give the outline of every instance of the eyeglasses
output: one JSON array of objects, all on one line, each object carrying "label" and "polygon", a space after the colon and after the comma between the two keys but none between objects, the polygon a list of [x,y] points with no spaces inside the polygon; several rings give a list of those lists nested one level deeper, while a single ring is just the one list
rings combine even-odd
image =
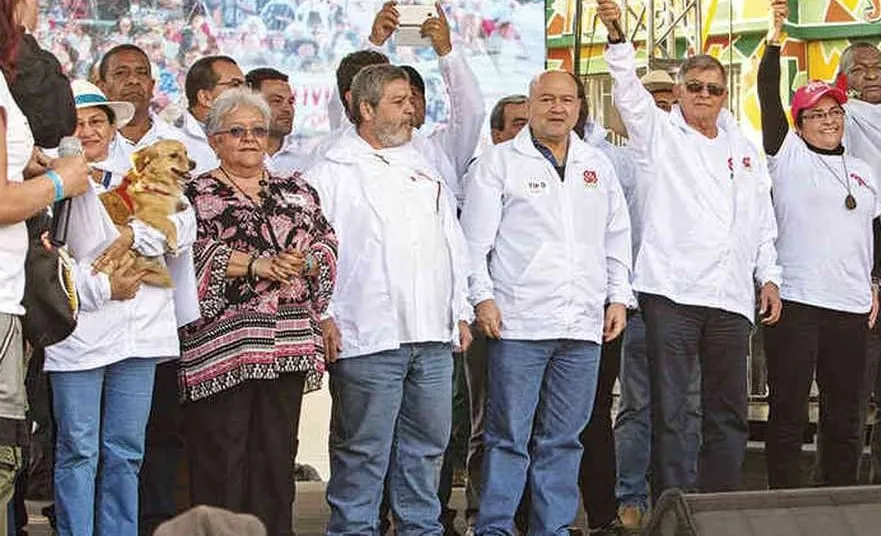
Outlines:
[{"label": "eyeglasses", "polygon": [[243,86],[245,82],[241,79],[233,79],[228,81],[222,82],[217,82],[216,85],[221,86],[228,86],[231,88],[237,88]]},{"label": "eyeglasses", "polygon": [[821,121],[829,118],[838,120],[845,116],[845,111],[841,108],[834,108],[826,111],[807,112],[802,115],[802,120],[815,121]]},{"label": "eyeglasses", "polygon": [[80,128],[88,127],[95,130],[99,130],[104,128],[109,125],[109,120],[105,118],[97,117],[93,117],[85,121],[77,121],[77,127]]},{"label": "eyeglasses", "polygon": [[717,97],[724,95],[726,88],[725,86],[713,83],[706,83],[695,80],[685,82],[685,87],[688,92],[694,94],[702,94],[705,88],[709,94],[709,95]]},{"label": "eyeglasses", "polygon": [[263,127],[246,128],[244,127],[233,127],[228,129],[215,132],[215,134],[228,134],[237,140],[243,139],[246,135],[250,135],[256,138],[261,139],[267,137],[269,132],[267,128]]}]

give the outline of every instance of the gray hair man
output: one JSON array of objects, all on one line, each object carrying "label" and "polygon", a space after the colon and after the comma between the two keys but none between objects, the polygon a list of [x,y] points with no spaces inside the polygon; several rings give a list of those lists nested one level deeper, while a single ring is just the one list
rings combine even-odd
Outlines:
[{"label": "gray hair man", "polygon": [[[669,488],[727,491],[739,487],[747,439],[747,393],[744,361],[749,351],[749,337],[756,310],[756,286],[761,287],[759,307],[763,323],[772,324],[779,320],[781,274],[774,242],[778,233],[770,195],[770,179],[760,154],[723,107],[728,92],[725,68],[712,56],[695,56],[683,62],[674,92],[680,104],[669,113],[660,110],[637,77],[634,50],[620,31],[620,9],[614,0],[598,0],[598,14],[608,31],[610,44],[605,54],[614,82],[613,92],[637,160],[645,199],[651,199],[642,208],[643,230],[635,268],[634,289],[640,293],[640,305],[646,324],[652,398],[652,491],[656,496]],[[699,362],[701,372],[704,434],[697,482],[689,481],[689,439],[683,429],[690,381]]]},{"label": "gray hair man", "polygon": [[350,109],[354,125],[305,174],[320,195],[324,212],[340,238],[337,284],[330,313],[322,320],[333,401],[332,416],[331,475],[326,494],[331,513],[326,532],[330,535],[374,533],[386,473],[398,532],[442,534],[436,485],[451,426],[452,351],[455,346],[465,351],[470,343],[466,245],[456,218],[454,200],[437,168],[411,143],[414,111],[407,72],[392,65],[371,65],[358,72],[351,86]]},{"label": "gray hair man", "polygon": [[507,96],[499,100],[495,105],[491,113],[490,118],[491,139],[494,144],[499,144],[514,138],[527,123],[529,118],[528,111],[527,96],[517,94]]}]

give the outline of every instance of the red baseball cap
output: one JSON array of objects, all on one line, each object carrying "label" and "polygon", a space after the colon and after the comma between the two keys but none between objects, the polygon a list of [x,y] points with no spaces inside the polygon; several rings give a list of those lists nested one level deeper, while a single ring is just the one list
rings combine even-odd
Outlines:
[{"label": "red baseball cap", "polygon": [[848,99],[846,93],[840,88],[818,80],[814,80],[799,88],[793,96],[791,104],[791,112],[793,120],[796,120],[802,111],[813,107],[824,97],[828,96],[833,98],[841,105],[845,104]]}]

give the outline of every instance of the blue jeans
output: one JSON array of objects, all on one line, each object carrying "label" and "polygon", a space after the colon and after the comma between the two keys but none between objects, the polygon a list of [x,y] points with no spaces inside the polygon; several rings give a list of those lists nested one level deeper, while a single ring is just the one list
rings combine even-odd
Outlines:
[{"label": "blue jeans", "polygon": [[342,534],[379,535],[378,513],[383,491],[383,482],[387,472],[390,499],[397,535],[443,535],[443,527],[439,521],[440,505],[437,494],[441,465],[450,434],[453,361],[451,345],[439,343],[403,344],[399,349],[339,360],[330,366],[330,388],[333,401],[331,420],[331,474],[326,493],[331,512],[326,531],[327,536]]},{"label": "blue jeans", "polygon": [[579,498],[578,478],[582,447],[579,437],[589,420],[595,395],[601,346],[593,342],[566,340],[501,340],[489,342],[487,379],[488,383],[485,429],[485,449],[477,535],[509,535],[513,533],[515,513],[528,477],[531,502],[529,532],[536,535],[569,534],[569,525],[575,520]]},{"label": "blue jeans", "polygon": [[[640,311],[629,317],[624,336],[622,362],[620,374],[621,393],[619,410],[615,423],[615,437],[618,478],[616,493],[619,504],[623,506],[637,506],[647,511],[649,505],[648,473],[650,462],[651,436],[649,368],[646,341],[645,324]],[[696,366],[689,386],[685,414],[686,435],[689,439],[687,443],[689,448],[687,466],[689,473],[688,480],[697,482],[697,463],[700,444],[701,411],[700,406],[700,367]]]},{"label": "blue jeans", "polygon": [[144,452],[145,431],[151,404],[154,373],[158,359],[130,358],[105,367],[83,371],[50,373],[57,430],[54,478],[58,536],[136,536],[138,532],[138,475]]}]

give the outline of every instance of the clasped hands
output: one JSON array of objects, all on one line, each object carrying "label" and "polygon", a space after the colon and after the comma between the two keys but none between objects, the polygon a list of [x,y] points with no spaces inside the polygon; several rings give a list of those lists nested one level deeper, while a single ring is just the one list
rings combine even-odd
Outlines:
[{"label": "clasped hands", "polygon": [[317,263],[311,262],[308,255],[297,249],[290,248],[274,256],[257,258],[253,264],[253,272],[257,278],[286,283],[297,277],[309,277],[317,275],[318,271]]}]

